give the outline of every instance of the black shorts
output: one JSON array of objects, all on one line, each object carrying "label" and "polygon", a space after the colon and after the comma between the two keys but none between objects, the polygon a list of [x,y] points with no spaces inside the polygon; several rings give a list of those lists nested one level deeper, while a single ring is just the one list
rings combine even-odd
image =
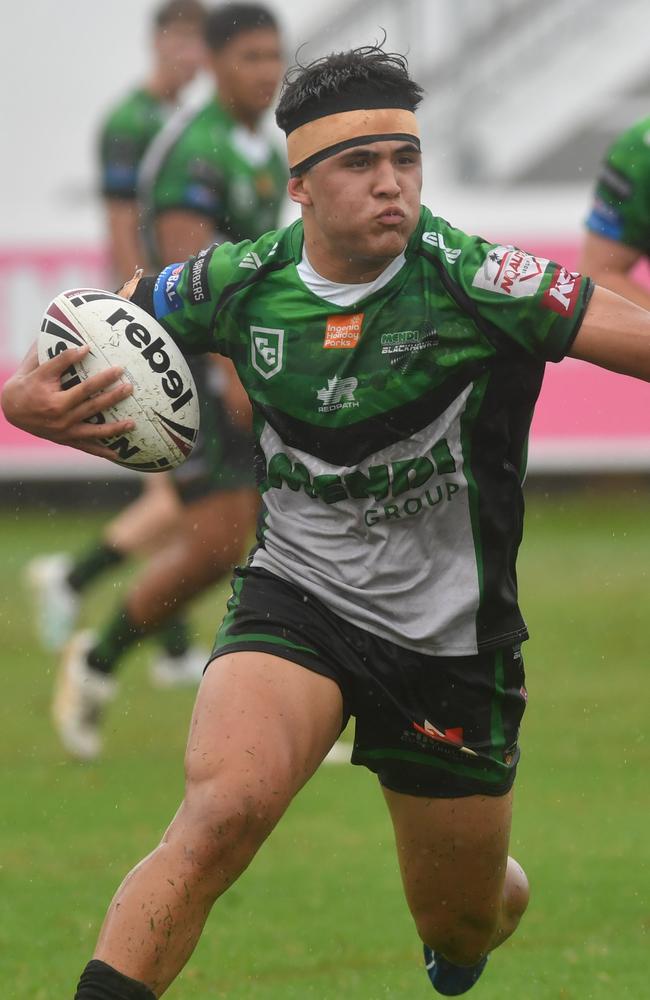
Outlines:
[{"label": "black shorts", "polygon": [[190,457],[170,473],[175,488],[181,500],[186,504],[213,493],[255,487],[253,435],[233,422],[225,406],[218,387],[211,380],[205,357],[190,358],[190,365],[199,397],[200,411],[200,426],[198,438]]},{"label": "black shorts", "polygon": [[352,763],[363,765],[377,774],[382,785],[397,792],[426,797],[460,797],[478,794],[497,796],[506,794],[513,784],[519,757],[518,734],[526,703],[524,667],[519,644],[468,656],[426,656],[391,643],[340,618],[302,589],[263,570],[250,568],[236,569],[228,611],[216,637],[212,659],[237,651],[259,651],[281,656],[336,681],[344,700],[343,729],[352,715],[356,721]]}]

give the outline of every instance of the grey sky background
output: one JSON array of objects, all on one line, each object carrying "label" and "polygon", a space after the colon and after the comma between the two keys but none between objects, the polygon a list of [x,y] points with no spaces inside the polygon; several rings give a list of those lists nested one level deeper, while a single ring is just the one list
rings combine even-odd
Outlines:
[{"label": "grey sky background", "polygon": [[[96,194],[95,140],[99,121],[111,103],[146,75],[151,13],[157,5],[153,0],[112,0],[102,3],[79,0],[31,0],[7,8],[0,37],[0,82],[3,155],[0,159],[0,245],[47,245],[68,246],[97,244],[102,238],[102,214]],[[524,228],[529,218],[545,225],[578,225],[583,209],[572,194],[565,201],[559,193],[552,204],[528,195],[523,201],[504,198],[502,206],[478,193],[445,192],[444,204],[436,177],[436,164],[445,150],[429,149],[423,135],[426,164],[424,200],[456,224],[502,228],[503,212],[511,213]],[[312,5],[302,0],[271,0],[286,33],[289,58],[301,43],[310,42],[309,55],[326,51],[333,47],[327,31],[327,20],[350,5],[344,0],[331,0],[325,5]],[[429,23],[416,41],[440,47],[445,45],[445,31],[451,30],[447,0],[431,0]],[[387,6],[368,0],[364,31],[373,31],[373,38],[350,38],[350,45],[378,39]],[[388,47],[399,47],[402,40],[388,37]]]}]

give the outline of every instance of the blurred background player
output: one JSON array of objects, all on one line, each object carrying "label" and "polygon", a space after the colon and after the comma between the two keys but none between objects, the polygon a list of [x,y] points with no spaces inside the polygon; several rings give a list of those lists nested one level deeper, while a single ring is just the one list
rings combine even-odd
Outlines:
[{"label": "blurred background player", "polygon": [[[206,20],[207,63],[218,92],[201,109],[172,118],[152,144],[142,166],[140,187],[149,261],[159,267],[194,255],[194,295],[207,293],[207,269],[211,255],[210,241],[255,239],[278,221],[288,174],[286,162],[266,136],[262,120],[279,86],[284,66],[281,39],[276,19],[269,9],[259,4],[233,3],[209,11]],[[196,595],[228,574],[246,552],[259,507],[254,481],[250,405],[229,360],[200,357],[191,365],[201,400],[201,437],[189,461],[171,474],[182,508],[180,523],[164,546],[159,547],[98,635],[83,631],[74,636],[63,656],[53,708],[54,722],[63,744],[74,756],[89,760],[101,752],[100,726],[104,708],[115,694],[115,671],[124,654],[143,637],[176,619],[178,611]],[[246,267],[260,266],[252,255]]]},{"label": "blurred background player", "polygon": [[152,67],[146,82],[131,92],[109,112],[101,129],[99,147],[101,174],[101,189],[106,213],[111,261],[116,283],[122,283],[133,274],[135,268],[145,263],[138,223],[137,188],[140,165],[147,149],[172,112],[177,110],[183,90],[195,77],[202,66],[205,53],[203,41],[205,9],[197,0],[168,0],[154,15],[152,46]]},{"label": "blurred background player", "polygon": [[[205,61],[204,31],[205,9],[198,0],[168,0],[154,12],[149,77],[115,105],[103,120],[98,141],[100,185],[104,205],[113,282],[117,288],[146,260],[138,223],[137,184],[141,161],[152,140],[174,111],[178,111],[185,87],[194,80]],[[44,648],[59,651],[70,637],[78,618],[83,591],[132,554],[147,554],[163,534],[177,526],[181,509],[176,492],[165,474],[142,477],[143,494],[105,527],[100,538],[75,558],[63,552],[37,558],[28,565],[27,577],[35,602],[37,632]],[[196,682],[200,675],[202,651],[192,649],[188,624],[182,619],[170,623],[161,633],[164,654],[153,674],[178,683]]]},{"label": "blurred background player", "polygon": [[632,273],[640,259],[650,257],[650,117],[645,117],[618,136],[607,152],[596,183],[592,208],[586,222],[587,232],[584,239],[579,268],[583,273],[588,274],[599,284],[606,286],[646,309],[650,309],[650,291],[640,283]]}]

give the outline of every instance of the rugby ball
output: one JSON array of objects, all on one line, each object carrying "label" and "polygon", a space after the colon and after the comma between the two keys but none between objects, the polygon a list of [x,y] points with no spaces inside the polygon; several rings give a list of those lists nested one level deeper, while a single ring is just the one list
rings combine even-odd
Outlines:
[{"label": "rugby ball", "polygon": [[133,430],[103,442],[114,451],[117,463],[136,470],[150,472],[165,471],[181,464],[190,455],[197,438],[199,426],[199,405],[196,387],[186,360],[170,336],[158,322],[140,307],[113,293],[97,289],[76,289],[63,292],[55,297],[44,313],[37,345],[39,364],[69,349],[90,344],[89,354],[65,371],[61,379],[62,388],[67,389],[115,364],[125,369],[121,379],[130,381],[135,389],[131,395],[92,419],[95,423],[132,419],[135,425]]}]

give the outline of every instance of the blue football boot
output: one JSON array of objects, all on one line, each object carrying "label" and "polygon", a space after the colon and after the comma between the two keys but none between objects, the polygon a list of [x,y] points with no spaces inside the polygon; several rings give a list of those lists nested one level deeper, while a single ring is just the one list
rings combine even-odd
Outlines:
[{"label": "blue football boot", "polygon": [[432,984],[437,992],[446,996],[458,996],[470,990],[475,984],[481,975],[487,963],[487,955],[474,966],[464,966],[454,965],[425,945],[424,950],[424,957],[427,973]]}]

